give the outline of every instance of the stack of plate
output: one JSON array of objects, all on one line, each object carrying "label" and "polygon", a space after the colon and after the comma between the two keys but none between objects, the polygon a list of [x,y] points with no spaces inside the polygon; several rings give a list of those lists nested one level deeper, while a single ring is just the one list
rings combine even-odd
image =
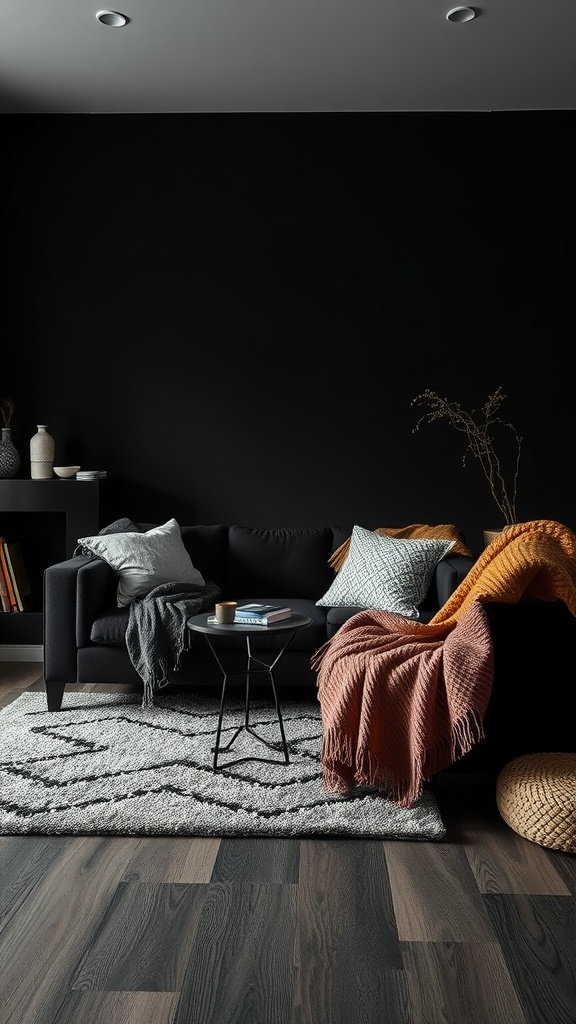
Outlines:
[{"label": "stack of plate", "polygon": [[76,473],[76,479],[81,480],[91,480],[105,478],[107,475],[107,471],[88,470],[86,471],[81,471]]}]

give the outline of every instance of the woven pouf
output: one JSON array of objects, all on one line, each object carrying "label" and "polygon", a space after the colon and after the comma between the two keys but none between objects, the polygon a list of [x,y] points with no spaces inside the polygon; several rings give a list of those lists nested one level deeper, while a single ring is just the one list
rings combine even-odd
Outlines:
[{"label": "woven pouf", "polygon": [[506,823],[521,836],[543,846],[572,853],[576,852],[576,753],[536,753],[518,757],[503,768],[498,777],[496,787],[496,800],[499,812]]}]

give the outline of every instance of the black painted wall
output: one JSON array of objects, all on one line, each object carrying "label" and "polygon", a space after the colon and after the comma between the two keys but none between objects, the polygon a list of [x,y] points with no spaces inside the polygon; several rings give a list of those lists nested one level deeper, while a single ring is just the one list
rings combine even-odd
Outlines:
[{"label": "black painted wall", "polygon": [[182,524],[220,522],[276,526],[359,523],[368,527],[454,521],[478,551],[483,527],[502,524],[477,462],[462,466],[464,440],[443,422],[412,432],[419,414],[410,400],[427,387],[475,409],[500,385],[507,396],[501,410],[524,437],[518,492],[518,518],[553,518],[574,528],[574,381],[576,114],[572,112],[458,114],[4,115],[2,119],[3,284],[0,394],[17,402],[11,434],[22,456],[20,476],[29,476],[29,438],[45,422],[56,440],[56,463],[109,470],[110,513],[158,523],[174,515]]}]

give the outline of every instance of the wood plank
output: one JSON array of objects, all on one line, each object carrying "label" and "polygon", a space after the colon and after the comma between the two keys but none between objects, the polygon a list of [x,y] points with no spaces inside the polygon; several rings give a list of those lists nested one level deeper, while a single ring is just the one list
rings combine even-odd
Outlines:
[{"label": "wood plank", "polygon": [[43,878],[48,867],[68,843],[68,837],[25,836],[2,836],[0,840],[0,933],[5,929],[10,921]]},{"label": "wood plank", "polygon": [[121,881],[139,882],[186,883],[207,883],[211,879],[221,842],[219,838],[189,837],[171,837],[155,836],[141,838],[127,870]]},{"label": "wood plank", "polygon": [[331,840],[302,840],[300,861],[299,924],[305,923],[311,941],[316,930],[320,939],[329,926],[333,939],[346,956],[348,949],[362,948],[364,962],[377,968],[384,963],[396,969],[402,967],[384,849],[381,840]]},{"label": "wood plank", "polygon": [[292,1024],[309,1024],[316,1021],[334,1024],[405,1024],[423,1024],[409,1016],[409,999],[405,973],[382,966],[378,971],[369,970],[360,964],[362,951],[358,950],[354,962],[339,970],[327,968],[323,961],[314,976],[308,979],[309,989],[305,991],[296,977]]},{"label": "wood plank", "polygon": [[420,843],[401,841],[385,841],[384,845],[398,933],[400,940],[431,942],[451,941],[459,942],[494,941],[494,933],[463,849],[448,843]]},{"label": "wood plank", "polygon": [[46,691],[45,681],[43,675],[40,675],[26,687],[26,692],[40,692],[45,693]]},{"label": "wood plank", "polygon": [[484,899],[505,959],[529,1024],[576,1024],[576,906],[573,897],[506,895],[486,895]]},{"label": "wood plank", "polygon": [[409,1021],[449,1024],[529,1024],[529,1020],[525,1017],[500,949],[497,943],[483,943],[426,942],[402,944],[402,952],[405,965],[410,1007]]},{"label": "wood plank", "polygon": [[268,837],[263,839],[251,838],[236,838],[222,839],[212,878],[213,882],[232,882],[282,883],[289,884],[298,882],[300,852],[300,840],[287,838],[277,839]]},{"label": "wood plank", "polygon": [[172,1024],[180,993],[166,992],[101,992],[89,991],[71,993],[65,999],[52,1024]]},{"label": "wood plank", "polygon": [[58,1009],[62,1002],[62,993],[67,991],[78,961],[93,938],[114,894],[118,879],[125,870],[133,849],[133,842],[128,839],[116,841],[99,837],[69,837],[40,880],[3,932],[2,994],[3,1024],[53,1024]]},{"label": "wood plank", "polygon": [[41,666],[39,669],[38,663],[19,662],[0,664],[0,710],[6,707],[25,692],[29,692],[39,687],[44,689],[44,683]]},{"label": "wood plank", "polygon": [[569,890],[544,848],[521,837],[509,827],[503,830],[488,817],[480,817],[467,828],[464,849],[480,893],[499,893],[545,895],[569,895]]},{"label": "wood plank", "polygon": [[503,819],[498,809],[496,799],[496,776],[451,777],[445,772],[439,787],[438,797],[448,834],[447,838],[450,843],[457,842],[463,846],[479,889],[482,893],[499,892],[566,895],[566,879],[559,870],[561,861],[557,858],[551,860],[549,851],[520,837]]},{"label": "wood plank", "polygon": [[298,920],[295,955],[293,1024],[315,1021],[328,1021],[332,1024],[363,1024],[372,1020],[403,1021],[402,1009],[406,1004],[405,980],[402,976],[403,965],[396,931],[383,844],[375,840],[302,840],[301,845],[300,882],[298,894]]},{"label": "wood plank", "polygon": [[3,686],[0,690],[0,710],[4,709],[20,697],[22,693],[27,691],[17,687],[13,687]]},{"label": "wood plank", "polygon": [[179,1004],[173,1024],[209,1024],[290,1024],[293,952],[296,917],[296,887],[291,885],[232,885],[214,882],[209,887]]},{"label": "wood plank", "polygon": [[569,853],[547,849],[546,853],[553,866],[555,871],[562,877],[569,891],[572,895],[576,895],[576,858],[573,853]]},{"label": "wood plank", "polygon": [[189,958],[207,891],[207,886],[194,884],[120,883],[110,903],[97,935],[82,956],[71,982],[71,990],[127,990],[176,991],[180,989]]},{"label": "wood plank", "polygon": [[43,666],[37,662],[26,662],[0,662],[0,684],[4,687],[7,683],[11,687],[23,691],[39,680],[43,683]]}]

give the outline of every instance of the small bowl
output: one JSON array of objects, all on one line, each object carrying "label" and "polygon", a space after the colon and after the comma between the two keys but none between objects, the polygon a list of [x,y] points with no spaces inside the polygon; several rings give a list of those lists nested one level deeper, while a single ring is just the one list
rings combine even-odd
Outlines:
[{"label": "small bowl", "polygon": [[65,466],[63,467],[53,467],[55,473],[59,478],[63,479],[67,479],[72,477],[80,470],[81,466]]}]

